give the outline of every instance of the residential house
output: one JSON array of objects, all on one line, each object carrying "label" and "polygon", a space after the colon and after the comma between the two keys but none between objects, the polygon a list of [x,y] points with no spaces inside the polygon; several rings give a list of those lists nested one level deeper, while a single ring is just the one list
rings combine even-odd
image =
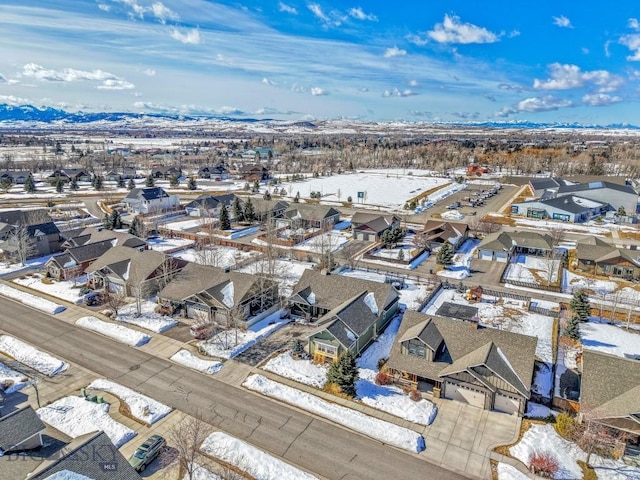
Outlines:
[{"label": "residential house", "polygon": [[114,246],[114,240],[104,240],[99,242],[91,243],[75,247],[68,248],[60,255],[51,257],[45,264],[45,269],[51,277],[58,281],[71,279],[82,275],[87,267],[95,260]]},{"label": "residential house", "polygon": [[175,209],[179,207],[179,195],[169,195],[165,190],[160,187],[147,187],[145,188],[133,188],[122,201],[126,204],[128,212],[146,214],[160,212]]},{"label": "residential house", "polygon": [[153,295],[161,289],[188,263],[182,259],[169,257],[163,253],[151,250],[138,251],[124,246],[117,246],[110,249],[89,265],[85,270],[88,275],[88,282],[92,289],[114,292],[123,292],[127,295],[145,297]]},{"label": "residential house", "polygon": [[259,164],[247,164],[242,166],[238,169],[238,173],[241,179],[250,182],[257,181],[262,182],[260,181],[268,180],[271,176],[269,171],[267,167]]},{"label": "residential house", "polygon": [[527,231],[499,232],[487,235],[478,246],[478,258],[482,260],[488,260],[506,263],[514,255],[523,254],[539,256],[544,256],[550,254],[554,249],[552,237],[548,234],[541,234]]},{"label": "residential house", "polygon": [[164,166],[161,165],[152,167],[151,174],[152,177],[158,179],[169,179],[173,177],[180,178],[182,175],[182,171],[180,167],[172,166]]},{"label": "residential house", "polygon": [[[276,219],[281,219],[289,206],[289,203],[283,200],[273,199],[268,200],[260,197],[250,197],[254,208],[254,215],[255,221],[265,223],[269,218]],[[243,208],[244,208],[247,198],[240,197],[240,202]]]},{"label": "residential house", "polygon": [[634,445],[635,456],[639,456],[638,447],[640,440],[640,370],[637,358],[625,358],[584,348],[582,356],[582,370],[580,394],[580,418],[584,421],[592,421],[607,426],[627,435],[629,444]]},{"label": "residential house", "polygon": [[15,234],[21,227],[25,227],[31,244],[26,257],[31,258],[59,252],[62,240],[61,233],[45,209],[35,210],[16,210],[0,211],[0,254],[12,260],[18,260],[20,256],[21,243]]},{"label": "residential house", "polygon": [[0,171],[0,182],[7,182],[14,185],[24,184],[26,180],[32,173],[28,171]]},{"label": "residential house", "polygon": [[61,246],[64,248],[76,247],[92,243],[100,242],[106,240],[113,241],[113,246],[124,246],[141,251],[149,248],[146,241],[126,232],[117,231],[106,229],[102,227],[88,227],[73,231],[64,233],[65,239]]},{"label": "residential house", "polygon": [[52,478],[86,478],[94,480],[139,480],[140,476],[103,431],[98,431],[79,436],[74,439],[67,445],[50,457],[46,459],[28,476],[29,480],[44,480]]},{"label": "residential house", "polygon": [[42,434],[46,428],[31,406],[27,405],[8,414],[0,417],[0,453],[5,454],[12,452],[31,450],[41,447],[43,444]]},{"label": "residential house", "polygon": [[450,318],[434,317],[411,311],[406,311],[385,368],[397,383],[408,385],[423,392],[432,392],[434,396],[455,400],[488,410],[494,410],[522,416],[526,410],[533,378],[537,338],[496,329],[479,327],[477,322],[468,322]]},{"label": "residential house", "polygon": [[213,179],[217,181],[221,181],[226,180],[230,178],[230,174],[229,170],[225,164],[222,162],[215,166],[206,166],[200,167],[197,174],[199,178],[208,179]]},{"label": "residential house", "polygon": [[580,240],[576,247],[575,254],[575,263],[574,265],[577,270],[593,274],[628,279],[640,279],[640,251],[636,250],[630,250],[614,246],[594,236]]},{"label": "residential house", "polygon": [[316,204],[292,203],[284,212],[284,218],[288,220],[292,228],[302,228],[307,229],[311,228],[320,229],[330,229],[336,224],[340,222],[340,218],[341,212],[331,206]]},{"label": "residential house", "polygon": [[606,214],[609,211],[614,210],[612,206],[604,202],[600,202],[574,195],[567,195],[563,196],[558,196],[545,199],[533,200],[512,204],[511,209],[511,215],[525,216],[529,218],[558,220],[560,221],[574,223],[581,223]]},{"label": "residential house", "polygon": [[120,168],[109,170],[105,175],[105,180],[110,181],[117,182],[121,177],[123,180],[127,180],[139,178],[139,176],[135,167],[120,167]]},{"label": "residential house", "polygon": [[204,194],[199,196],[194,200],[185,205],[186,214],[190,216],[201,217],[207,217],[218,218],[221,210],[222,206],[226,206],[231,216],[232,211],[231,207],[235,199],[235,194],[215,195]]},{"label": "residential house", "polygon": [[377,213],[373,213],[358,211],[352,217],[351,222],[353,238],[357,240],[370,241],[379,242],[381,237],[384,232],[400,226],[400,219],[394,215],[385,215]]},{"label": "residential house", "polygon": [[420,236],[424,238],[425,242],[429,245],[430,249],[435,249],[440,247],[446,242],[450,243],[456,248],[467,240],[469,233],[469,228],[467,224],[462,223],[437,220],[433,219],[426,222],[421,232],[417,232],[415,236]]},{"label": "residential house", "polygon": [[66,168],[64,169],[57,169],[50,175],[46,178],[49,182],[53,182],[54,180],[61,179],[63,182],[68,183],[72,181],[81,182],[92,182],[92,175],[87,171],[83,169],[79,168]]},{"label": "residential house", "polygon": [[[172,306],[174,311],[179,311],[187,318],[210,321],[223,325],[229,324],[231,320],[245,321],[249,318],[270,308],[278,302],[278,285],[275,281],[250,274],[227,271],[221,268],[193,263],[188,263],[158,294],[159,303]],[[238,314],[240,318],[232,318]]]}]

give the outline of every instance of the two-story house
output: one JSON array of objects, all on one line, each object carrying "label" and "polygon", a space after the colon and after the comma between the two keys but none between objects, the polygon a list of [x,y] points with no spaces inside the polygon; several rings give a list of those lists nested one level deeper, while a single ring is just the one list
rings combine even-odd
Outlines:
[{"label": "two-story house", "polygon": [[175,209],[179,207],[179,195],[169,195],[165,190],[160,187],[147,187],[145,188],[133,188],[121,202],[126,203],[128,212],[145,214],[165,211]]}]

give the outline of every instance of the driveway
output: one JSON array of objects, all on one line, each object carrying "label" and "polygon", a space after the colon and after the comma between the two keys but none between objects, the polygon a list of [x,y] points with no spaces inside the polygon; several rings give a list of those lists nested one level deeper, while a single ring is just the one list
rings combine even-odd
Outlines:
[{"label": "driveway", "polygon": [[501,413],[485,410],[455,401],[443,399],[433,399],[438,407],[438,413],[434,422],[425,428],[423,435],[426,442],[426,449],[422,454],[432,463],[471,477],[487,479],[491,479],[490,458],[491,450],[498,445],[510,444],[516,440],[520,431],[521,418]]}]

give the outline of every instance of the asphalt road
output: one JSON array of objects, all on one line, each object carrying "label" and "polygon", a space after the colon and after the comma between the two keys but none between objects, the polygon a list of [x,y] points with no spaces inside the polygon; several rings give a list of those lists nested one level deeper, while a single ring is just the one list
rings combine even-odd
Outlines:
[{"label": "asphalt road", "polygon": [[205,421],[226,432],[301,467],[330,479],[355,480],[415,479],[457,480],[465,477],[426,462],[418,457],[357,434],[293,408],[222,382],[62,321],[4,298],[0,298],[0,329],[52,354],[80,365],[102,376],[139,391],[191,415],[200,414]]}]

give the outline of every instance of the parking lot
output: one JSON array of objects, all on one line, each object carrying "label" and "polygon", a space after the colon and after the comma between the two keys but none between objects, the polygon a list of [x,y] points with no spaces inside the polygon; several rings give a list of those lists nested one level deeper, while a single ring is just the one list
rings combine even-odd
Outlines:
[{"label": "parking lot", "polygon": [[425,211],[428,217],[434,214],[441,214],[451,210],[447,207],[460,201],[460,207],[456,209],[467,217],[474,215],[474,211],[479,218],[488,213],[499,211],[514,193],[516,187],[509,185],[503,185],[501,189],[495,194],[487,197],[483,199],[483,204],[475,207],[470,206],[470,200],[482,198],[483,194],[492,189],[490,185],[477,185],[471,184],[466,189],[454,194]]}]

